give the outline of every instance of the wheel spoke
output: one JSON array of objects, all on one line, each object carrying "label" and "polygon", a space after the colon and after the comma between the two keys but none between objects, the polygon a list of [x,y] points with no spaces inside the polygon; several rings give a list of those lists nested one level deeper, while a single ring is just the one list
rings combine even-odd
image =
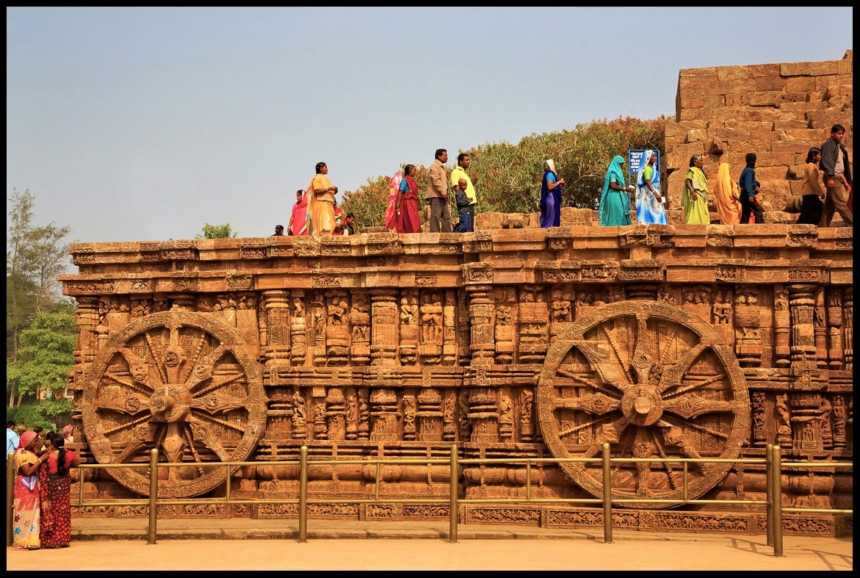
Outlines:
[{"label": "wheel spoke", "polygon": [[192,394],[194,398],[199,398],[207,394],[224,386],[237,380],[245,377],[243,373],[240,373],[224,379],[221,381],[214,383],[207,387]]},{"label": "wheel spoke", "polygon": [[214,399],[215,404],[211,406],[203,398],[194,399],[192,403],[193,408],[212,414],[216,414],[223,413],[237,409],[242,409],[246,407],[245,400],[231,396],[216,396]]},{"label": "wheel spoke", "polygon": [[195,439],[199,439],[217,455],[221,461],[229,461],[229,455],[217,438],[207,426],[193,415],[190,420],[190,425]]},{"label": "wheel spoke", "polygon": [[[189,425],[185,424],[183,428],[183,432],[195,461],[195,462],[200,463],[201,461],[194,445],[194,441],[192,435],[191,427]],[[201,466],[197,466],[197,471],[200,476],[204,475],[204,470]]]},{"label": "wheel spoke", "polygon": [[[648,431],[662,459],[667,459],[668,456],[659,440],[657,435],[653,429],[649,428]],[[676,491],[678,488],[673,476],[674,472],[670,462],[662,462],[667,472],[667,476],[671,485]]]},{"label": "wheel spoke", "polygon": [[664,405],[664,409],[689,420],[690,419],[709,413],[730,413],[734,412],[736,408],[736,403],[729,401],[705,399],[699,396],[689,396],[680,400],[676,398],[668,401]]},{"label": "wheel spoke", "polygon": [[628,384],[634,383],[630,375],[628,365],[622,358],[617,343],[605,324],[601,324],[601,329],[609,342],[623,372],[624,378],[625,376]]},{"label": "wheel spoke", "polygon": [[125,405],[117,400],[99,398],[96,403],[96,408],[102,410],[112,411],[124,414],[133,418],[143,412],[147,412],[150,410],[145,407],[140,407],[135,410],[128,409]]},{"label": "wheel spoke", "polygon": [[103,432],[103,435],[106,436],[140,424],[145,422],[149,420],[149,416],[147,415],[142,417],[120,425],[110,429]]},{"label": "wheel spoke", "polygon": [[210,352],[201,360],[199,364],[193,367],[191,376],[186,384],[190,392],[193,394],[195,389],[205,382],[213,377],[214,366],[227,351],[227,348],[222,344],[217,347]]},{"label": "wheel spoke", "polygon": [[196,408],[192,408],[192,414],[199,418],[205,419],[212,422],[227,428],[232,429],[239,432],[244,434],[245,429],[241,427],[224,420],[211,416],[205,413],[193,413],[196,411],[201,411]]},{"label": "wheel spoke", "polygon": [[146,445],[146,441],[136,438],[127,444],[120,454],[114,461],[114,463],[121,463],[125,462],[135,454],[143,447]]},{"label": "wheel spoke", "polygon": [[[663,400],[673,398],[690,391],[727,378],[724,374],[720,374],[702,381],[681,387],[677,390],[663,396]],[[672,389],[681,385],[682,382],[678,382],[667,387],[662,391],[667,391]]]},{"label": "wheel spoke", "polygon": [[[715,437],[725,440],[729,439],[729,435],[713,429],[694,423],[690,421],[685,421],[683,425],[704,433],[707,433]],[[680,427],[675,424],[671,424],[676,427]]]},{"label": "wheel spoke", "polygon": [[620,401],[602,394],[594,394],[577,397],[563,398],[557,398],[554,400],[556,409],[576,409],[591,414],[598,415],[602,415],[620,408]]},{"label": "wheel spoke", "polygon": [[[579,376],[572,372],[561,368],[559,368],[556,373],[562,376],[570,379],[601,392],[610,397],[617,398],[617,394],[614,392],[594,382]],[[609,387],[615,387],[613,384],[609,383]]]},{"label": "wheel spoke", "polygon": [[686,353],[677,363],[670,365],[664,370],[662,378],[663,382],[658,390],[661,392],[680,382],[690,367],[698,358],[710,345],[709,343],[700,342]]},{"label": "wheel spoke", "polygon": [[[168,378],[161,359],[161,354],[159,350],[157,350],[153,344],[149,332],[144,332],[145,341],[147,346],[147,349],[151,358],[155,364],[159,374],[164,384],[168,383]],[[158,351],[158,357],[156,357],[156,352]]]},{"label": "wheel spoke", "polygon": [[201,354],[204,345],[206,341],[206,337],[205,333],[201,332],[194,348],[191,360],[187,365],[187,373],[183,381],[187,382],[192,377],[192,373]]},{"label": "wheel spoke", "polygon": [[[141,382],[131,382],[118,377],[113,374],[105,373],[103,376],[113,381],[147,397],[151,396],[154,391],[150,386]],[[139,387],[138,384],[142,384],[146,387],[144,388]]]}]

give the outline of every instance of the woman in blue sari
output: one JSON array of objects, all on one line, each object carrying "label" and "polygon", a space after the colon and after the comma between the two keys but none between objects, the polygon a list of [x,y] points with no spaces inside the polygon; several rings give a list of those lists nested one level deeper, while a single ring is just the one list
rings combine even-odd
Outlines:
[{"label": "woman in blue sari", "polygon": [[624,157],[620,155],[615,155],[612,160],[605,176],[599,206],[599,220],[601,226],[621,226],[630,224],[630,202],[628,193],[634,187],[626,187],[623,169]]},{"label": "woman in blue sari", "polygon": [[660,184],[659,169],[656,164],[657,157],[655,151],[647,150],[645,154],[645,164],[637,176],[637,190],[636,203],[637,223],[642,224],[667,224],[666,214],[659,188]]},{"label": "woman in blue sari", "polygon": [[540,206],[540,226],[543,228],[556,227],[560,226],[560,217],[561,211],[564,180],[559,178],[552,158],[545,161],[545,171],[542,180]]}]

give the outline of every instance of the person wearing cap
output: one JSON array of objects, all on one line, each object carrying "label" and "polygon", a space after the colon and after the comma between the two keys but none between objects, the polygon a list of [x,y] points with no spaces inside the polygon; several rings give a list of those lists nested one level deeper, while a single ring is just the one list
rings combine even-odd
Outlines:
[{"label": "person wearing cap", "polygon": [[474,215],[477,202],[476,191],[473,184],[473,180],[465,170],[469,168],[471,160],[467,153],[460,153],[457,158],[457,166],[452,171],[450,177],[450,184],[456,191],[459,187],[460,180],[465,181],[465,187],[464,191],[467,204],[461,206],[458,201],[457,205],[460,220],[454,231],[461,232],[474,232]]}]

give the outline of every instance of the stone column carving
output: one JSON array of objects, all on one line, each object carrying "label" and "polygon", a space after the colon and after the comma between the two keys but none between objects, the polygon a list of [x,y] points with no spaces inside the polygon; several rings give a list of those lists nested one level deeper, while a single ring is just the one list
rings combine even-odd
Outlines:
[{"label": "stone column carving", "polygon": [[443,423],[442,398],[438,390],[434,388],[426,388],[417,396],[418,408],[417,414],[418,424],[418,439],[422,441],[441,441],[443,434]]},{"label": "stone column carving", "polygon": [[287,291],[281,290],[272,290],[263,292],[263,306],[265,310],[265,323],[268,340],[268,344],[264,354],[266,366],[288,365],[290,358],[290,322],[288,296]]},{"label": "stone column carving", "polygon": [[843,290],[843,328],[844,370],[853,370],[853,287],[848,287]]},{"label": "stone column carving", "polygon": [[360,388],[357,393],[358,401],[358,424],[357,439],[362,440],[368,440],[370,436],[370,430],[369,393],[369,389],[365,388]]},{"label": "stone column carving", "polygon": [[352,300],[350,316],[350,323],[352,330],[351,353],[351,363],[355,365],[367,365],[370,361],[370,308],[368,294],[357,291],[352,294]]},{"label": "stone column carving", "polygon": [[547,329],[548,310],[543,287],[534,285],[524,285],[521,289],[520,297],[519,316],[520,324],[518,361],[522,363],[542,363],[546,353],[548,340]]},{"label": "stone column carving", "polygon": [[151,300],[147,297],[136,297],[132,296],[130,301],[131,305],[130,310],[131,318],[134,319],[146,316],[150,314],[152,309],[151,304]]},{"label": "stone column carving", "polygon": [[559,287],[554,287],[551,291],[550,308],[551,306],[550,323],[550,330],[551,342],[553,342],[571,326],[574,318],[573,303],[573,289],[569,286],[563,286]]},{"label": "stone column carving", "polygon": [[783,286],[774,286],[774,330],[775,352],[775,365],[778,367],[788,367],[790,364],[790,325],[789,298],[787,289]]},{"label": "stone column carving", "polygon": [[313,425],[314,439],[319,440],[323,440],[327,439],[328,431],[326,420],[326,396],[324,387],[314,387],[312,391]]},{"label": "stone column carving", "polygon": [[780,394],[776,396],[775,409],[777,421],[777,443],[783,448],[790,449],[792,444],[791,418],[788,406],[787,394]]},{"label": "stone column carving", "polygon": [[815,367],[816,349],[814,338],[814,328],[813,323],[816,287],[808,285],[789,285],[792,339],[791,344],[791,366],[800,369],[811,369]]},{"label": "stone column carving", "polygon": [[398,339],[398,322],[397,291],[390,289],[373,289],[371,293],[371,365],[396,365]]},{"label": "stone column carving", "polygon": [[711,321],[719,329],[723,336],[725,343],[731,345],[733,341],[732,317],[733,309],[732,300],[733,302],[732,292],[730,288],[721,288],[716,293],[712,307]]},{"label": "stone column carving", "polygon": [[294,366],[305,366],[307,349],[304,295],[304,290],[291,290],[291,307],[292,307],[290,319],[291,347],[291,364]]},{"label": "stone column carving", "polygon": [[758,305],[758,288],[746,286],[738,286],[735,291],[735,349],[739,364],[743,367],[757,367],[761,365],[762,350],[760,321],[760,311]]},{"label": "stone column carving", "polygon": [[499,410],[497,406],[497,396],[495,390],[487,388],[475,388],[470,391],[469,400],[468,418],[471,425],[471,441],[481,444],[498,443],[499,434],[498,430]]},{"label": "stone column carving", "polygon": [[416,363],[419,338],[419,314],[418,291],[414,289],[405,289],[401,292],[400,301],[400,360],[403,365],[412,365]]},{"label": "stone column carving", "polygon": [[403,408],[403,439],[407,441],[414,441],[417,436],[416,418],[417,408],[416,396],[412,390],[403,394],[402,398]]},{"label": "stone column carving", "polygon": [[457,414],[458,422],[459,438],[462,442],[470,439],[471,431],[471,423],[469,420],[469,405],[470,391],[467,389],[463,389],[458,392],[457,401]]},{"label": "stone column carving", "polygon": [[533,427],[533,404],[534,392],[530,389],[526,388],[520,391],[519,399],[520,421],[520,440],[524,442],[529,442],[533,441],[534,428]]},{"label": "stone column carving", "polygon": [[373,390],[370,396],[370,417],[372,421],[372,430],[370,435],[370,439],[376,441],[395,441],[399,439],[397,419],[398,415],[397,408],[397,398],[396,394],[393,390],[384,388],[379,388]]},{"label": "stone column carving", "polygon": [[823,451],[821,420],[821,405],[820,385],[813,383],[811,375],[812,369],[803,369],[800,378],[793,383],[789,398],[791,413],[791,427],[794,450],[807,454],[817,455]]},{"label": "stone column carving", "polygon": [[833,399],[833,445],[834,449],[844,449],[847,444],[847,409],[845,400],[845,396],[839,395],[835,395]]},{"label": "stone column carving", "polygon": [[827,330],[826,315],[825,292],[824,287],[819,287],[815,294],[815,304],[813,316],[816,353],[815,359],[819,368],[823,368],[827,367]]},{"label": "stone column carving", "polygon": [[822,446],[824,450],[832,450],[834,447],[834,439],[831,419],[832,415],[832,405],[826,397],[822,396],[820,406],[820,417],[819,415]]},{"label": "stone column carving", "polygon": [[99,320],[98,306],[99,300],[94,297],[77,297],[78,305],[76,312],[78,331],[77,348],[80,361],[84,366],[82,371],[89,371],[89,365],[93,362],[97,352],[97,343],[96,330]]},{"label": "stone column carving", "polygon": [[325,364],[326,352],[325,341],[327,320],[326,319],[326,308],[323,292],[314,292],[310,299],[310,329],[311,349],[313,365],[320,366]]},{"label": "stone column carving", "polygon": [[505,388],[499,392],[499,402],[498,406],[499,412],[499,436],[501,440],[509,442],[513,441],[514,431],[514,414],[513,403],[509,393]]},{"label": "stone column carving", "polygon": [[421,295],[421,305],[420,309],[421,319],[421,337],[420,354],[423,364],[437,364],[441,362],[443,341],[443,311],[442,296],[438,291],[432,290]]},{"label": "stone column carving", "polygon": [[292,418],[292,435],[293,439],[306,439],[307,435],[306,416],[306,405],[302,390],[297,388],[293,393],[292,398],[293,413]]},{"label": "stone column carving", "polygon": [[344,291],[333,290],[327,292],[327,314],[325,351],[326,355],[326,365],[344,365],[349,362],[350,344],[349,315],[349,301],[348,294]]},{"label": "stone column carving", "polygon": [[458,426],[456,418],[457,394],[457,390],[447,390],[444,395],[443,412],[442,411],[443,422],[442,439],[445,441],[454,441],[456,438],[456,434]]},{"label": "stone column carving", "polygon": [[753,427],[752,430],[752,445],[755,447],[764,447],[767,443],[766,416],[766,394],[762,391],[754,391],[751,395],[751,407]]},{"label": "stone column carving", "polygon": [[328,391],[325,401],[327,425],[327,439],[334,441],[338,441],[346,439],[346,426],[347,406],[343,393],[339,387],[331,387]]},{"label": "stone column carving", "polygon": [[516,315],[516,287],[499,287],[494,290],[496,304],[495,321],[495,361],[499,364],[511,364],[514,358]]},{"label": "stone column carving", "polygon": [[359,408],[358,396],[354,388],[348,388],[346,395],[346,429],[345,438],[348,440],[356,440],[358,436]]},{"label": "stone column carving", "polygon": [[444,365],[456,365],[458,352],[457,335],[457,321],[456,317],[457,301],[457,297],[456,290],[450,289],[445,291],[445,302],[443,310],[443,337],[444,341],[443,346],[443,357],[442,361]]},{"label": "stone column carving", "polygon": [[842,334],[843,336],[842,297],[842,290],[838,288],[829,288],[827,292],[827,316],[829,337],[828,360],[828,364],[831,369],[842,369],[844,356]]},{"label": "stone column carving", "polygon": [[490,291],[490,286],[482,285],[467,286],[469,297],[469,304],[471,359],[471,365],[493,365],[495,345],[494,338],[494,305]]}]

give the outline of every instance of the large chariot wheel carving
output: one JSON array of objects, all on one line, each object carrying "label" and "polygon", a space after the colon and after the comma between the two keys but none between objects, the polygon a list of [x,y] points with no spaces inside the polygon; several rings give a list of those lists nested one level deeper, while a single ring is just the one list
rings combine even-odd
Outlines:
[{"label": "large chariot wheel carving", "polygon": [[[226,467],[198,467],[194,463],[220,461],[242,461],[249,456],[265,427],[265,397],[256,364],[241,351],[242,338],[235,329],[199,313],[169,311],[150,315],[133,322],[111,338],[95,360],[86,382],[82,406],[84,431],[91,451],[98,462],[115,464],[148,461],[148,450],[158,447],[161,462],[188,462],[189,466],[171,467],[159,484],[159,497],[188,497],[202,494],[222,484],[226,478]],[[149,482],[143,469],[108,468],[107,472],[127,488],[144,495],[149,494]]]},{"label": "large chariot wheel carving", "polygon": [[[602,306],[585,319],[578,321],[550,347],[538,385],[538,417],[544,441],[556,457],[596,457],[603,443],[609,441],[612,457],[715,457],[735,460],[749,433],[749,400],[746,382],[732,350],[718,331],[694,316],[672,306],[651,301],[625,301]],[[683,467],[680,463],[664,465],[658,462],[613,464],[612,472],[613,497],[674,500],[678,503],[651,503],[627,504],[631,507],[652,508],[674,507],[683,503]],[[722,480],[732,463],[688,464],[688,499],[698,499]],[[600,464],[560,463],[567,475],[596,497],[602,496],[602,473]]]}]

